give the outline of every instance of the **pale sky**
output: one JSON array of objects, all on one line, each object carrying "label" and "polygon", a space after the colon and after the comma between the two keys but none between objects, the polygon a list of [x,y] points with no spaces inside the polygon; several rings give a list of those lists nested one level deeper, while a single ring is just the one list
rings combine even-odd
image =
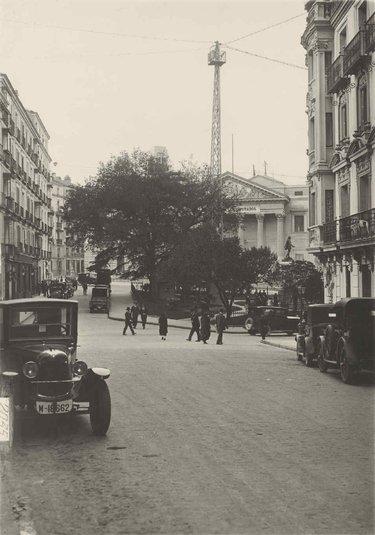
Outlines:
[{"label": "pale sky", "polygon": [[210,162],[212,101],[214,68],[207,65],[207,54],[214,41],[219,40],[223,44],[295,16],[302,15],[284,24],[234,42],[229,46],[296,65],[287,66],[225,48],[227,62],[221,69],[222,171],[232,170],[232,134],[234,142],[234,172],[244,176],[251,176],[253,163],[259,173],[263,173],[265,159],[268,164],[268,173],[290,184],[304,183],[307,169],[307,118],[306,113],[307,71],[303,69],[305,52],[299,42],[305,27],[304,2],[297,0],[196,1],[62,0],[0,0],[0,72],[7,74],[25,106],[39,113],[51,137],[49,151],[57,165],[50,168],[61,176],[70,175],[74,182],[83,182],[86,177],[95,175],[99,161],[106,161],[110,155],[138,147],[146,151],[157,145],[165,145],[174,164],[190,159],[200,164]]}]

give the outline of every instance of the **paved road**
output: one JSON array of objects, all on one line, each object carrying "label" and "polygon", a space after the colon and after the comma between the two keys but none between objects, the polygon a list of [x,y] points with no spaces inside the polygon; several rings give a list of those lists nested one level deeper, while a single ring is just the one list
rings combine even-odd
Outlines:
[{"label": "paved road", "polygon": [[22,413],[14,452],[2,463],[3,475],[1,520],[2,534],[55,535],[152,534],[362,534],[373,533],[373,476],[374,382],[365,377],[359,386],[344,385],[334,371],[323,375],[316,369],[309,369],[297,362],[293,352],[260,344],[258,337],[224,334],[224,346],[186,342],[186,331],[171,328],[166,341],[161,341],[155,324],[133,335],[121,336],[122,324],[107,319],[105,315],[88,313],[88,298],[80,296],[80,357],[92,365],[108,366],[113,371],[109,382],[113,405],[112,423],[106,438],[93,437],[87,416],[60,419],[53,417],[29,419]]}]

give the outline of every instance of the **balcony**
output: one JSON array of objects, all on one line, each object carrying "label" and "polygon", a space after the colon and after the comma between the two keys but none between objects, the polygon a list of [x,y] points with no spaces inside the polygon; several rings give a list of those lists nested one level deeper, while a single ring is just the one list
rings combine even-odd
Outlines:
[{"label": "balcony", "polygon": [[366,23],[365,30],[365,45],[366,53],[369,53],[375,51],[375,11],[374,14],[370,17]]},{"label": "balcony", "polygon": [[5,257],[13,257],[16,255],[17,251],[15,245],[11,244],[4,244],[4,249]]},{"label": "balcony", "polygon": [[331,221],[324,224],[323,224],[322,228],[322,232],[323,244],[332,244],[336,242],[336,231],[337,225],[336,221]]},{"label": "balcony", "polygon": [[346,217],[339,220],[339,230],[340,242],[346,242],[366,239],[375,237],[375,208]]},{"label": "balcony", "polygon": [[366,47],[365,42],[366,30],[361,29],[350,42],[346,46],[344,51],[343,66],[343,72],[345,76],[356,74],[359,67],[363,64],[366,57]]},{"label": "balcony", "polygon": [[349,77],[348,79],[344,73],[343,61],[344,57],[341,53],[338,57],[331,65],[327,70],[327,93],[337,93],[341,89],[347,86],[349,82]]}]

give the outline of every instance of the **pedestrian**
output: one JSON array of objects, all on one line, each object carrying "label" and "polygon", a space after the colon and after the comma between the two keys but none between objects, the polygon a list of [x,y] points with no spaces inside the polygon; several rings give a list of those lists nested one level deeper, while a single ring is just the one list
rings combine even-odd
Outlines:
[{"label": "pedestrian", "polygon": [[147,320],[147,310],[145,306],[146,305],[142,305],[142,306],[140,310],[141,320],[143,329],[145,329],[146,324]]},{"label": "pedestrian", "polygon": [[83,295],[87,295],[87,292],[88,286],[86,282],[82,282],[83,294]]},{"label": "pedestrian", "polygon": [[138,321],[139,314],[140,312],[139,308],[137,304],[136,304],[131,307],[131,311],[132,321],[134,329],[136,329]]},{"label": "pedestrian", "polygon": [[273,305],[275,306],[279,306],[279,301],[278,294],[276,293],[274,293],[273,300]]},{"label": "pedestrian", "polygon": [[166,338],[168,331],[168,321],[165,312],[162,312],[159,318],[159,333],[161,337],[161,340],[166,340]]},{"label": "pedestrian", "polygon": [[204,311],[202,314],[200,322],[200,328],[201,338],[204,344],[207,344],[207,341],[210,337],[211,330],[210,323],[210,317],[208,311]]},{"label": "pedestrian", "polygon": [[215,316],[216,328],[218,335],[216,343],[217,345],[221,345],[223,344],[222,340],[224,331],[227,327],[227,323],[226,319],[224,315],[224,310],[220,309],[219,313]]},{"label": "pedestrian", "polygon": [[132,335],[133,335],[137,334],[134,331],[132,323],[132,320],[130,307],[127,307],[125,313],[125,323],[122,335],[126,335],[126,331],[129,326],[131,333],[132,331]]},{"label": "pedestrian", "polygon": [[265,340],[267,334],[269,334],[270,327],[269,325],[269,321],[267,315],[264,313],[265,314],[261,315],[260,320],[259,330],[263,341],[264,340]]},{"label": "pedestrian", "polygon": [[192,310],[191,313],[191,323],[192,325],[187,341],[191,341],[193,334],[196,333],[197,337],[197,342],[201,341],[200,340],[200,325],[199,318],[198,314],[196,310]]}]

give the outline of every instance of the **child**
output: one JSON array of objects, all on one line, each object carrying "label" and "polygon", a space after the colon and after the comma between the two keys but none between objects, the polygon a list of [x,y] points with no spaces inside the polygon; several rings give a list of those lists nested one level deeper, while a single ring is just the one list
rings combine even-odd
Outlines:
[{"label": "child", "polygon": [[166,338],[168,330],[168,323],[167,318],[165,313],[164,312],[160,314],[159,321],[159,333],[161,337],[161,340],[166,340]]}]

